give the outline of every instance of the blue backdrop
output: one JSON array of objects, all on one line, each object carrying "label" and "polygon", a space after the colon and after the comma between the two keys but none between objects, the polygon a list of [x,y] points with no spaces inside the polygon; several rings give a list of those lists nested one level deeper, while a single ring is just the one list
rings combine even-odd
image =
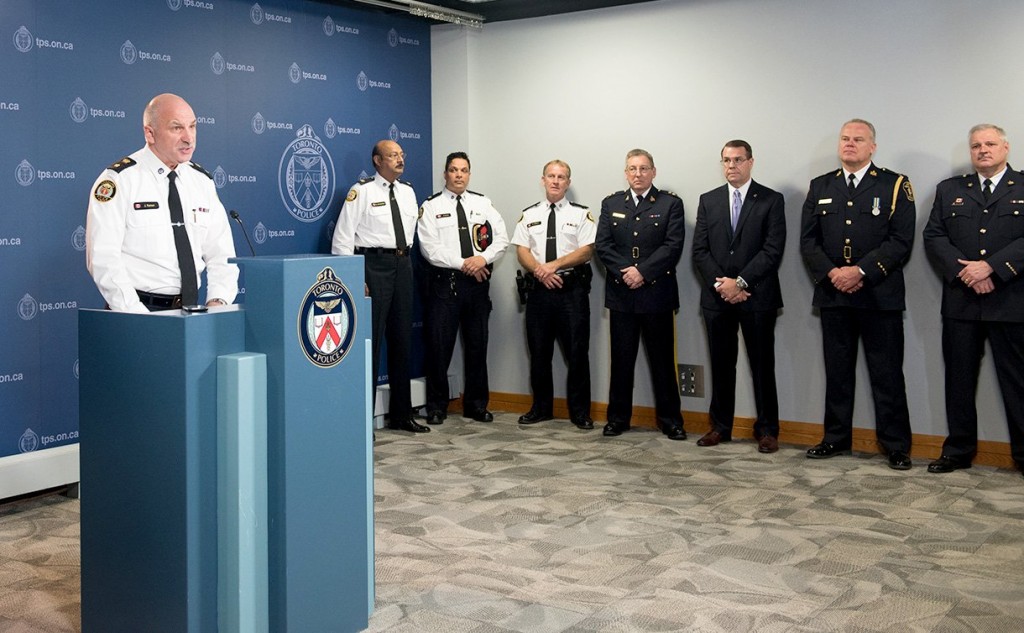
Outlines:
[{"label": "blue backdrop", "polygon": [[[173,91],[190,102],[199,120],[195,160],[212,172],[225,208],[238,210],[258,254],[329,253],[332,229],[350,184],[374,172],[369,152],[376,141],[387,137],[399,141],[407,155],[405,179],[411,181],[421,199],[432,192],[429,24],[412,18],[313,2],[245,2],[238,0],[138,0],[134,2],[62,0],[2,0],[0,12],[0,176],[0,457],[78,442],[77,309],[104,306],[83,262],[85,212],[91,185],[104,167],[145,145],[140,122],[145,104],[156,94]],[[321,158],[326,181],[319,187],[296,187],[287,170],[295,156]],[[233,223],[236,250],[240,256],[249,252],[239,224]]]}]

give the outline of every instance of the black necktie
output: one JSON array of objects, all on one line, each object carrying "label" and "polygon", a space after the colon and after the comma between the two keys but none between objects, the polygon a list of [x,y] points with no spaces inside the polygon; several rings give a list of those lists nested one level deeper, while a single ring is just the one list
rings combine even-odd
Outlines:
[{"label": "black necktie", "polygon": [[856,189],[855,178],[855,174],[850,173],[848,180],[848,189],[850,194],[853,195]]},{"label": "black necktie", "polygon": [[456,206],[461,252],[462,258],[468,258],[472,256],[473,252],[468,223],[464,208],[461,203],[461,195],[456,196]]},{"label": "black necktie", "polygon": [[389,194],[392,218],[396,242],[396,248],[401,251],[405,251],[408,246],[401,217],[399,206],[395,196],[394,187],[394,182],[389,185]]},{"label": "black necktie", "polygon": [[989,200],[992,192],[992,181],[987,178],[983,182],[983,192],[984,200],[987,201]]},{"label": "black necktie", "polygon": [[194,258],[184,221],[183,210],[175,181],[178,174],[173,170],[168,173],[169,183],[169,189],[168,202],[172,227],[181,279],[181,285],[182,305],[194,305],[198,303],[198,285]]},{"label": "black necktie", "polygon": [[556,221],[555,204],[551,202],[547,225],[547,235],[545,255],[545,261],[550,262],[557,259],[556,228]]}]

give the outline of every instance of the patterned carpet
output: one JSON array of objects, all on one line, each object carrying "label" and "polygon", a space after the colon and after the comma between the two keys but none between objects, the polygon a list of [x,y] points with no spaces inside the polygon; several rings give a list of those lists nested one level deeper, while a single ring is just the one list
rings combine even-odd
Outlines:
[{"label": "patterned carpet", "polygon": [[[760,455],[752,441],[739,441],[708,448],[668,440],[654,431],[634,430],[616,439],[577,430],[565,420],[518,428],[515,414],[501,414],[489,425],[453,417],[427,435],[378,430],[376,443],[377,609],[370,622],[370,631],[443,633],[692,631],[705,632],[933,631],[1002,633],[1024,631],[1024,481],[1018,473],[984,467],[942,475],[928,474],[920,460],[910,472],[891,471],[878,454],[807,461],[801,448],[785,446],[774,455]],[[78,631],[78,501],[52,495],[0,506],[0,632]]]}]

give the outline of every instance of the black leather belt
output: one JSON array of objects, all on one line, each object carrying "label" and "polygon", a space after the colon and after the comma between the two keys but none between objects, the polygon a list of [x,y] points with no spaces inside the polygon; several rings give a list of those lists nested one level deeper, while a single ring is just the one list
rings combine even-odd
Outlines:
[{"label": "black leather belt", "polygon": [[354,252],[357,254],[365,254],[390,255],[400,257],[408,256],[410,251],[409,246],[404,249],[375,247],[355,247]]},{"label": "black leather belt", "polygon": [[180,309],[182,306],[182,298],[180,294],[174,295],[169,295],[145,292],[146,291],[136,290],[138,296],[141,302],[149,308],[159,310]]}]

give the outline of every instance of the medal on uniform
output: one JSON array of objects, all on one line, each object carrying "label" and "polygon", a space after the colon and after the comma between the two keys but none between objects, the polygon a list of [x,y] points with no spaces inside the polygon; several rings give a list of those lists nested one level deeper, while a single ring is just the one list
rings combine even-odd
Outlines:
[{"label": "medal on uniform", "polygon": [[873,197],[873,204],[871,213],[874,217],[880,215],[880,197]]}]

